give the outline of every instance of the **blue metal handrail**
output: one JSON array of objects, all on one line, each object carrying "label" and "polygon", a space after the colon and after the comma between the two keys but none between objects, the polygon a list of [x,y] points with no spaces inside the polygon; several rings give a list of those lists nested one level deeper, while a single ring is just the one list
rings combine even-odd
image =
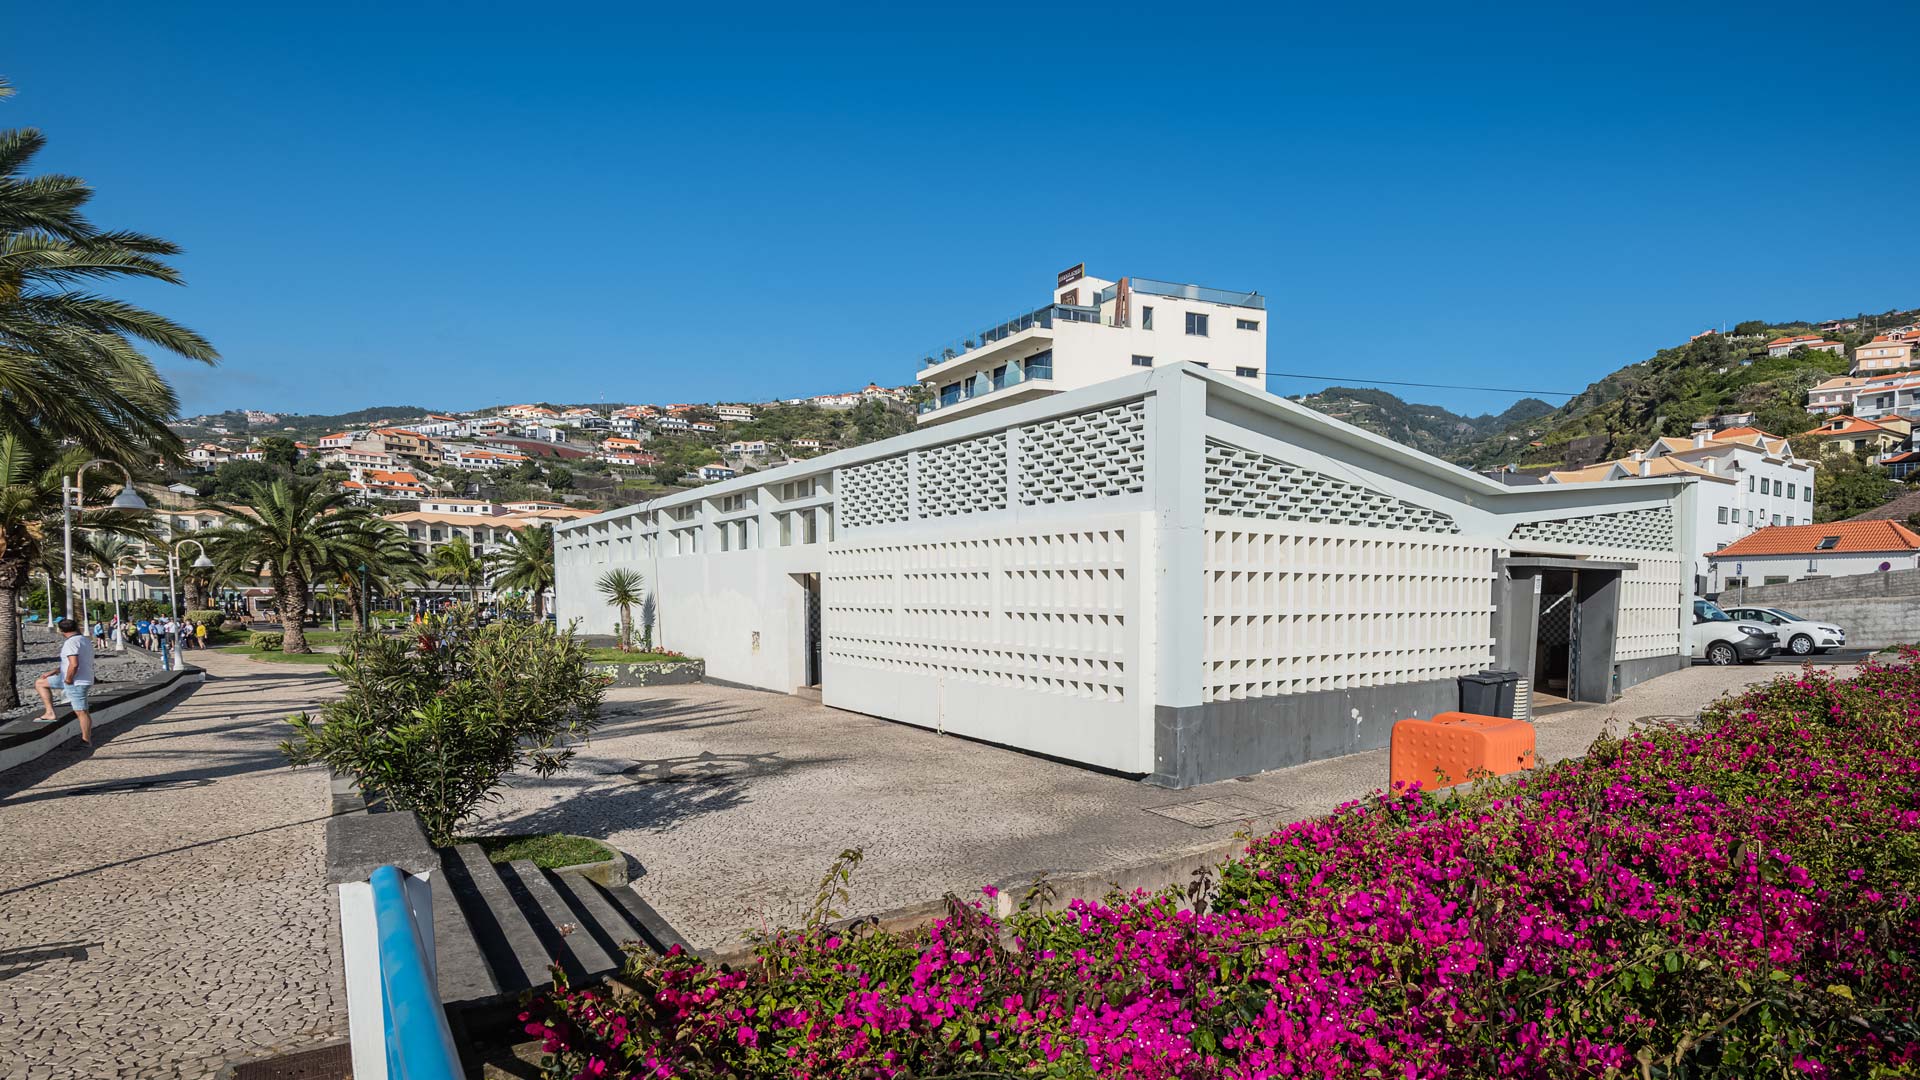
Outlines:
[{"label": "blue metal handrail", "polygon": [[382,993],[382,1010],[386,1040],[387,1074],[390,1080],[460,1080],[462,1075],[444,1010],[437,991],[432,964],[407,895],[405,874],[390,865],[377,868],[370,876]]}]

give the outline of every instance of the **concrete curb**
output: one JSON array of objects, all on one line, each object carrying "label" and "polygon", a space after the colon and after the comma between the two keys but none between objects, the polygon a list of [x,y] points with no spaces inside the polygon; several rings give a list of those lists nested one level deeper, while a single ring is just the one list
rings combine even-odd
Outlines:
[{"label": "concrete curb", "polygon": [[[91,712],[96,733],[182,691],[190,693],[201,685],[206,677],[203,669],[189,665],[180,670],[165,672],[156,677],[136,682],[100,684],[90,696]],[[56,710],[65,718],[49,724],[35,724],[30,721],[14,721],[5,726],[8,730],[0,736],[0,774],[38,759],[79,736],[79,726],[70,707],[63,705]]]},{"label": "concrete curb", "polygon": [[626,856],[603,841],[590,837],[582,837],[571,834],[560,834],[590,841],[612,854],[608,859],[553,868],[553,873],[569,873],[590,879],[609,889],[624,887],[629,880]]}]

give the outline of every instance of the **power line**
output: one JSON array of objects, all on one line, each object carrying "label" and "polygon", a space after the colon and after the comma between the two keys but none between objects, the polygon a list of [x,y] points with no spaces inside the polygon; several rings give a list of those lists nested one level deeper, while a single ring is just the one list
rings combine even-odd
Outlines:
[{"label": "power line", "polygon": [[1369,379],[1357,379],[1345,376],[1333,377],[1310,374],[1269,372],[1269,377],[1290,378],[1339,384],[1352,383],[1367,385],[1383,385],[1520,394],[1527,395],[1572,397],[1584,392],[1566,392],[1449,384],[1439,384],[1405,381]]}]

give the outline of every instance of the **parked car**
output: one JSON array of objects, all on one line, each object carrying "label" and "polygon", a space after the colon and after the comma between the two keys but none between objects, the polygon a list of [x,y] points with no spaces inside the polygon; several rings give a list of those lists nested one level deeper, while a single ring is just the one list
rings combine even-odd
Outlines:
[{"label": "parked car", "polygon": [[1736,621],[1752,621],[1768,626],[1781,641],[1780,650],[1798,656],[1807,656],[1846,646],[1845,630],[1832,623],[1806,619],[1782,609],[1753,607],[1741,607],[1727,610],[1727,614]]},{"label": "parked car", "polygon": [[1771,656],[1778,643],[1778,637],[1769,626],[1756,621],[1736,620],[1710,601],[1696,597],[1694,601],[1694,620],[1689,636],[1692,658],[1723,666],[1738,663],[1750,663]]}]

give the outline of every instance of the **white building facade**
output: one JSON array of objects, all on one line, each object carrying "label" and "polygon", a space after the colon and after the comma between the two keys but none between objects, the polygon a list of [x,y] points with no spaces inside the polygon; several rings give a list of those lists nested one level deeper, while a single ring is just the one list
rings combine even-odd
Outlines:
[{"label": "white building facade", "polygon": [[556,528],[558,617],[596,635],[613,633],[615,613],[600,601],[593,582],[615,566],[638,570],[651,590],[647,610],[657,642],[704,659],[712,678],[782,692],[817,686],[824,704],[1147,778],[1174,788],[1382,746],[1395,720],[1459,707],[1457,677],[1496,666],[1520,670],[1538,690],[1591,701],[1682,665],[1695,484],[1682,480],[1510,488],[1259,391],[1228,374],[1170,365],[569,523]]},{"label": "white building facade", "polygon": [[930,392],[918,418],[922,425],[936,424],[1134,374],[1139,369],[1194,363],[1255,389],[1265,390],[1267,324],[1263,296],[1131,277],[1111,281],[1086,275],[1081,265],[1059,273],[1051,303],[938,348],[922,358],[918,382]]}]

